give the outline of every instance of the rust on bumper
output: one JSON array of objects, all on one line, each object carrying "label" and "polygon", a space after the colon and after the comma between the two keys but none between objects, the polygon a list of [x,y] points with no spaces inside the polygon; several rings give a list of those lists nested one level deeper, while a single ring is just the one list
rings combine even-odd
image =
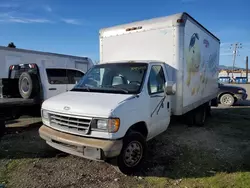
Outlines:
[{"label": "rust on bumper", "polygon": [[93,138],[89,138],[77,136],[70,134],[65,133],[55,130],[44,125],[40,127],[39,132],[40,137],[44,139],[49,145],[57,149],[70,154],[90,159],[95,160],[104,160],[107,158],[115,157],[119,155],[121,151],[122,147],[122,140],[106,140]]}]

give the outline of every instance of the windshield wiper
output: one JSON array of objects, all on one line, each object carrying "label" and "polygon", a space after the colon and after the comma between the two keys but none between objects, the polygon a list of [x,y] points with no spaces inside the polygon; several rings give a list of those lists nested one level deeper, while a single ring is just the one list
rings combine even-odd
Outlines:
[{"label": "windshield wiper", "polygon": [[129,91],[127,89],[115,87],[115,86],[112,85],[107,87],[113,88],[117,90],[123,91],[125,93],[129,93]]},{"label": "windshield wiper", "polygon": [[80,87],[74,88],[70,91],[81,91],[86,90],[90,92],[90,88],[86,86],[84,87]]},{"label": "windshield wiper", "polygon": [[[91,92],[92,88],[87,86],[84,86],[80,87],[76,87],[71,90],[72,91],[82,91],[86,90],[84,91],[88,90],[86,91]],[[117,91],[122,91],[122,92],[127,94],[128,92],[129,94],[129,91],[123,88],[119,88],[114,86],[108,86],[107,88],[106,86],[107,90],[109,88],[111,88]],[[93,89],[95,90],[105,91],[105,89],[105,87],[102,87],[98,89],[96,88]]]}]

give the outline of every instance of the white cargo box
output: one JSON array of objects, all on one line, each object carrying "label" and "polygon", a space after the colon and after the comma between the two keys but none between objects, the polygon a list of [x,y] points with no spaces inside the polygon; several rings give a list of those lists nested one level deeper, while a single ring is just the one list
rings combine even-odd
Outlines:
[{"label": "white cargo box", "polygon": [[118,61],[132,61],[141,60],[150,61],[148,60],[164,62],[167,65],[168,79],[177,83],[177,92],[172,101],[172,113],[175,115],[181,115],[216,97],[218,90],[218,83],[217,85],[220,45],[220,40],[194,19],[186,13],[180,13],[174,15],[126,24],[107,28],[100,30],[100,63],[110,63]]}]

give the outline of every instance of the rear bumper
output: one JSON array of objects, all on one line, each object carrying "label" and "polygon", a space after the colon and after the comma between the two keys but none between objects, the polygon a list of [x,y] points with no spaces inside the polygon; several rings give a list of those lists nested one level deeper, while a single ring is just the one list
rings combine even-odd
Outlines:
[{"label": "rear bumper", "polygon": [[46,143],[52,147],[67,153],[81,157],[88,158],[88,159],[102,161],[108,158],[117,157],[120,153],[122,148],[122,144],[123,144],[122,140],[107,140],[91,138],[82,137],[69,134],[58,131],[44,125],[40,127],[39,132],[40,137],[46,141]]}]

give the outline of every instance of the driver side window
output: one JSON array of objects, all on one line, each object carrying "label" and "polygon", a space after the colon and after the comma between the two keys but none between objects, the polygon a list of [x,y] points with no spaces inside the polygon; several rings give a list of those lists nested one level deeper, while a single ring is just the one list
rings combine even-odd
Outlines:
[{"label": "driver side window", "polygon": [[162,66],[158,65],[153,65],[155,66],[152,66],[149,77],[148,82],[148,91],[150,95],[158,93],[160,93],[164,92],[165,79],[164,72]]}]

